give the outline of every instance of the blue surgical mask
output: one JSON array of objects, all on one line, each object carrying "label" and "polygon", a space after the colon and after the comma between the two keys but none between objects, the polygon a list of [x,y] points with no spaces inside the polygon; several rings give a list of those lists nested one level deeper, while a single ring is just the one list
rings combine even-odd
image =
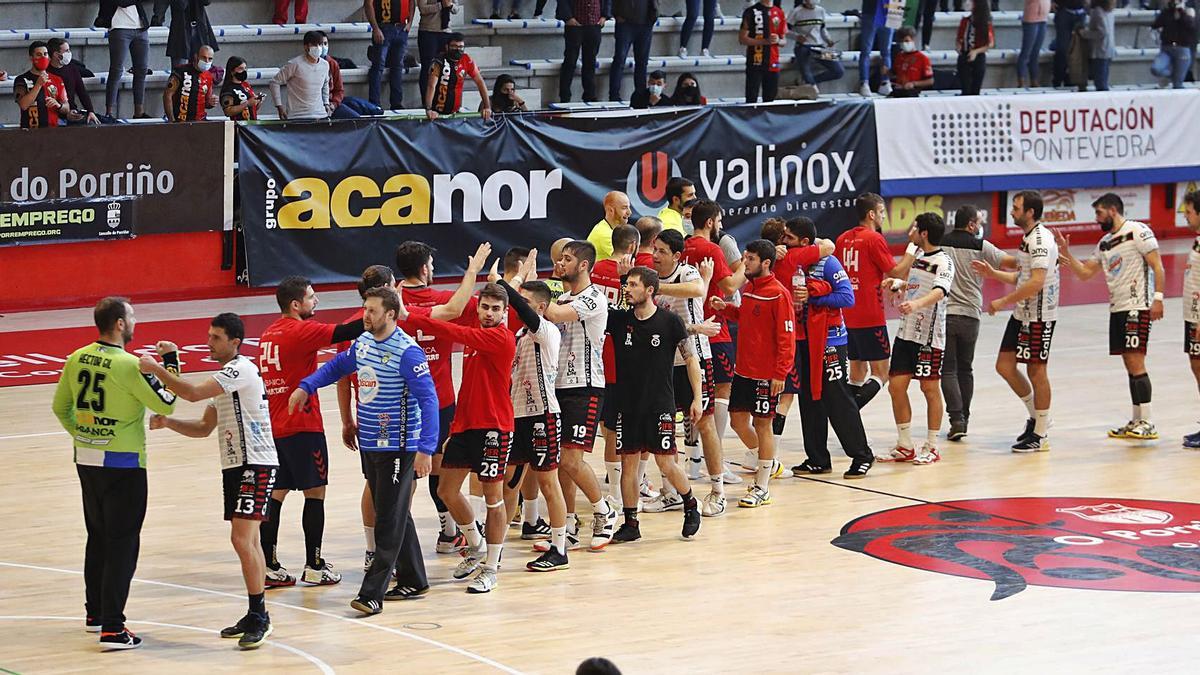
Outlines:
[{"label": "blue surgical mask", "polygon": [[329,45],[327,44],[323,44],[325,45],[321,45],[321,57],[325,57],[328,56],[329,52]]},{"label": "blue surgical mask", "polygon": [[651,95],[658,96],[662,94],[663,89],[663,85],[652,84],[647,87]]},{"label": "blue surgical mask", "polygon": [[205,61],[201,61],[197,63],[197,69],[201,72],[206,72],[211,69],[213,63]]}]

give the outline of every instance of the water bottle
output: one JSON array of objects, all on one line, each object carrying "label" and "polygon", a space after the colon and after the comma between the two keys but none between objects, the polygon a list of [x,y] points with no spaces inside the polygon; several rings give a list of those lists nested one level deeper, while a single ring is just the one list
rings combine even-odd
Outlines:
[{"label": "water bottle", "polygon": [[[804,288],[806,283],[806,278],[804,270],[798,267],[793,274],[791,281],[793,291]],[[803,308],[804,303],[796,300],[793,293],[793,303],[797,313],[799,313]]]}]

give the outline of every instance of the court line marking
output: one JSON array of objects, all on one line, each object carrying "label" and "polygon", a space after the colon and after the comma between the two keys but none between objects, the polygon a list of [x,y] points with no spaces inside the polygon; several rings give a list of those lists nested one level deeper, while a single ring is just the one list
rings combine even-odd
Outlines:
[{"label": "court line marking", "polygon": [[[267,641],[266,645],[278,648],[295,654],[309,661],[326,675],[335,675],[335,670],[319,658],[307,652],[283,643],[275,641]],[[220,634],[217,630],[181,624],[150,621],[126,621],[127,624],[136,624],[193,631],[214,634]],[[39,620],[44,621],[67,621],[76,622],[80,621],[80,617],[57,616],[34,616],[0,615],[0,620],[27,621]]]},{"label": "court line marking", "polygon": [[[520,671],[473,652],[426,637],[390,627],[336,614],[321,610],[270,600],[267,604],[334,619],[408,638],[458,655],[491,667],[511,675],[526,675]],[[232,598],[243,602],[246,596],[222,591],[174,583],[138,578],[133,578],[133,582]],[[81,571],[4,561],[0,561],[0,566],[83,576]]]},{"label": "court line marking", "polygon": [[27,438],[53,436],[61,435],[65,436],[68,434],[64,431],[55,431],[53,432],[48,432],[0,436],[0,440],[18,439]]}]

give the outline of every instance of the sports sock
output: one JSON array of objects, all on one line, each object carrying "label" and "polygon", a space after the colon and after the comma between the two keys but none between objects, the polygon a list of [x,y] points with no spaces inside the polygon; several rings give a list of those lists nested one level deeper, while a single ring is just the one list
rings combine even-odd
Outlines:
[{"label": "sports sock", "polygon": [[486,506],[484,498],[485,497],[473,495],[467,498],[471,505],[474,519],[479,522],[486,522]]},{"label": "sports sock", "polygon": [[1029,418],[1035,418],[1036,411],[1034,401],[1034,395],[1032,391],[1025,396],[1019,397],[1027,410]]},{"label": "sports sock", "polygon": [[912,449],[914,446],[911,435],[911,423],[896,424],[898,435],[897,445],[904,448]]},{"label": "sports sock", "polygon": [[443,500],[439,497],[438,492],[440,481],[440,476],[432,474],[428,476],[428,490],[432,501],[435,506],[436,510],[439,514],[448,513],[448,509]]},{"label": "sports sock", "polygon": [[551,529],[551,544],[560,554],[565,555],[566,553],[566,545],[565,541],[566,533],[566,528],[565,526]]},{"label": "sports sock", "polygon": [[324,499],[306,498],[304,504],[302,516],[302,525],[304,534],[307,560],[306,565],[317,570],[322,564],[320,551],[322,542],[325,519]]},{"label": "sports sock", "polygon": [[702,461],[703,455],[703,451],[699,444],[685,446],[689,449],[687,453],[690,461],[695,462]]},{"label": "sports sock", "polygon": [[661,494],[665,496],[678,496],[678,493],[676,489],[665,476],[662,476]]},{"label": "sports sock", "polygon": [[723,496],[725,494],[723,478],[721,475],[714,477],[710,477],[710,481],[712,492]]},{"label": "sports sock", "polygon": [[649,462],[649,458],[641,457],[638,464],[639,476],[638,480],[639,482],[639,488],[641,484],[645,479],[647,468]]},{"label": "sports sock", "polygon": [[1151,415],[1151,403],[1146,402],[1139,405],[1140,410],[1137,419],[1149,422]]},{"label": "sports sock", "polygon": [[937,439],[938,429],[927,429],[926,444],[932,447],[935,447],[937,443]]},{"label": "sports sock", "polygon": [[489,544],[486,546],[487,550],[484,565],[494,570],[499,568],[502,552],[503,544]]},{"label": "sports sock", "polygon": [[443,512],[439,511],[438,514],[442,534],[449,537],[455,535],[458,526],[448,512]]},{"label": "sports sock", "polygon": [[773,460],[765,460],[759,459],[756,475],[756,485],[757,485],[765,490],[767,489],[773,464]]},{"label": "sports sock", "polygon": [[693,494],[693,490],[689,489],[686,494],[682,495],[685,510],[689,510],[697,508],[697,501]]},{"label": "sports sock", "polygon": [[606,499],[602,498],[599,500],[592,503],[593,509],[595,514],[606,515],[610,512],[611,508]]},{"label": "sports sock", "polygon": [[728,427],[729,417],[728,407],[729,403],[728,399],[723,399],[717,398],[715,401],[715,421],[718,438],[723,438]]},{"label": "sports sock", "polygon": [[883,382],[878,376],[870,375],[867,380],[856,388],[852,390],[855,401],[857,405],[860,409],[870,402],[882,390]]},{"label": "sports sock", "polygon": [[539,516],[539,507],[538,500],[534,499],[532,500],[525,500],[523,503],[523,522],[532,526],[537,524]]},{"label": "sports sock", "polygon": [[364,526],[364,533],[366,544],[366,550],[373,553],[376,549],[375,532],[375,527],[368,527]]},{"label": "sports sock", "polygon": [[578,519],[577,514],[573,512],[569,512],[567,515],[566,524],[568,531],[574,534],[578,534]]},{"label": "sports sock", "polygon": [[1035,411],[1035,420],[1034,433],[1040,437],[1046,437],[1048,430],[1049,417],[1050,411],[1048,410],[1039,410]]},{"label": "sports sock", "polygon": [[249,613],[266,616],[267,612],[265,606],[265,598],[263,593],[257,594],[248,594]]},{"label": "sports sock", "polygon": [[472,552],[477,549],[482,541],[482,537],[478,527],[478,523],[473,520],[471,523],[461,526],[461,530],[467,539],[469,548]]},{"label": "sports sock", "polygon": [[622,465],[619,460],[614,462],[605,462],[606,474],[609,489],[609,493],[618,498],[620,494],[620,489]]},{"label": "sports sock", "polygon": [[268,520],[261,525],[260,538],[268,569],[278,569],[280,565],[277,559],[277,545],[278,533],[283,502],[272,498],[269,516]]},{"label": "sports sock", "polygon": [[636,526],[638,521],[637,514],[637,508],[622,508],[625,523]]}]

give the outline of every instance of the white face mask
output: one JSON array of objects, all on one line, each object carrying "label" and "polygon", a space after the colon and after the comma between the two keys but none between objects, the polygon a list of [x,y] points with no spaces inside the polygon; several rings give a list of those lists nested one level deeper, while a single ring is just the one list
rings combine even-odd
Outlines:
[{"label": "white face mask", "polygon": [[197,69],[201,72],[207,72],[212,66],[212,62],[203,61],[197,62]]},{"label": "white face mask", "polygon": [[322,50],[320,46],[313,45],[306,48],[308,56],[314,59],[319,59],[322,54]]},{"label": "white face mask", "polygon": [[682,221],[685,231],[692,232],[694,231],[694,225],[691,218],[683,218]]},{"label": "white face mask", "polygon": [[663,89],[663,85],[652,84],[648,86],[649,93],[654,96],[658,96],[662,94]]},{"label": "white face mask", "polygon": [[72,54],[69,50],[62,53],[60,59],[61,57],[61,63],[63,67],[71,63],[72,58]]},{"label": "white face mask", "polygon": [[905,41],[901,43],[901,50],[906,53],[911,53],[916,51],[916,46],[914,42],[910,41]]},{"label": "white face mask", "polygon": [[323,57],[327,56],[329,53],[329,44],[325,44],[320,46],[320,56]]}]

